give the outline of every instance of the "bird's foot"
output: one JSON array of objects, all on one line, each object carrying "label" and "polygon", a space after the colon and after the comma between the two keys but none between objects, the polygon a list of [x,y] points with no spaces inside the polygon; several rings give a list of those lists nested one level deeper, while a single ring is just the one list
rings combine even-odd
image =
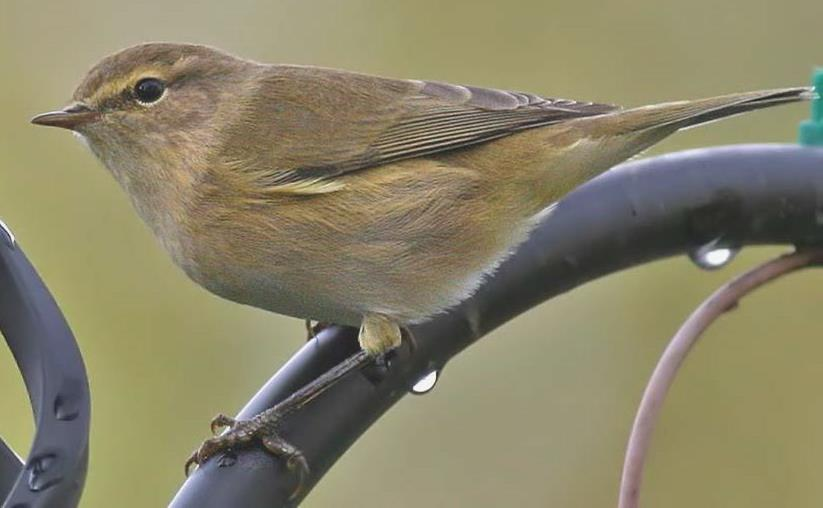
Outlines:
[{"label": "bird's foot", "polygon": [[[274,456],[284,459],[287,467],[290,472],[297,475],[297,485],[290,499],[298,498],[303,492],[309,472],[308,463],[300,450],[289,443],[277,434],[276,430],[280,420],[284,415],[275,407],[256,416],[249,420],[237,420],[222,414],[215,417],[211,423],[211,430],[215,436],[204,441],[198,449],[190,456],[185,465],[185,472],[187,477],[195,466],[199,467],[216,455],[238,448],[249,447],[259,443]],[[223,429],[229,429],[222,434],[218,435]]]},{"label": "bird's foot", "polygon": [[283,458],[289,471],[297,474],[297,485],[290,499],[298,498],[305,492],[309,471],[308,463],[301,451],[282,438],[278,433],[280,422],[288,415],[302,407],[351,372],[360,369],[372,361],[372,357],[368,353],[360,351],[329,370],[276,405],[248,420],[236,420],[224,415],[218,415],[211,423],[212,432],[216,433],[224,428],[229,428],[226,432],[206,440],[186,461],[185,470],[187,475],[196,466],[201,466],[211,458],[218,454],[239,448],[249,447],[259,443],[273,455]]}]

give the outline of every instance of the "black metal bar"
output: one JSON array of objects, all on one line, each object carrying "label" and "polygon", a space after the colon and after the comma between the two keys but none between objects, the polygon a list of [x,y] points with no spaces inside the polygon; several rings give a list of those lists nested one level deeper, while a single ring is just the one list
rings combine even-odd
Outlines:
[{"label": "black metal bar", "polygon": [[[401,350],[386,378],[376,382],[374,376],[353,374],[288,418],[281,434],[303,450],[313,470],[311,481],[316,483],[347,448],[424,374],[442,367],[451,357],[502,323],[537,304],[595,278],[651,260],[688,252],[714,241],[717,246],[739,247],[756,244],[823,244],[823,150],[789,145],[741,145],[683,152],[627,163],[610,171],[571,193],[473,298],[447,314],[413,329],[418,347],[413,357]],[[242,506],[246,508],[286,507],[295,482],[279,461],[256,448],[210,461],[186,481],[171,504],[174,508]],[[260,391],[237,416],[245,419],[273,405],[310,379],[349,356],[356,347],[354,329],[334,328],[324,331],[318,339],[304,346]]]},{"label": "black metal bar", "polygon": [[36,432],[29,456],[23,467],[5,443],[0,449],[0,493],[5,494],[3,508],[71,508],[77,506],[83,487],[87,468],[90,412],[90,399],[85,368],[75,340],[59,309],[43,283],[6,227],[0,222],[0,327],[24,378],[36,421]]},{"label": "black metal bar", "polygon": [[0,441],[0,499],[5,499],[10,493],[15,481],[19,475],[23,468],[23,463],[17,456],[5,443],[1,438]]}]

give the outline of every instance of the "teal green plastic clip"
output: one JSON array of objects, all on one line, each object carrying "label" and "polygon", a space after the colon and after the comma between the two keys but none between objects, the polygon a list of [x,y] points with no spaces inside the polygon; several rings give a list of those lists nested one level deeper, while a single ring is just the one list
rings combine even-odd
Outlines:
[{"label": "teal green plastic clip", "polygon": [[811,119],[801,123],[799,131],[799,144],[807,146],[823,146],[823,100],[820,96],[823,92],[823,68],[818,68],[813,75],[813,84],[817,93],[817,97],[812,101],[811,110]]}]

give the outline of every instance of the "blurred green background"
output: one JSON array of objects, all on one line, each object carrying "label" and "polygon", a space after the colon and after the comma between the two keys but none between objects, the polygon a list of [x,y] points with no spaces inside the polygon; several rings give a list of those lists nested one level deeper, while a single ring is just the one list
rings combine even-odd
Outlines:
[{"label": "blurred green background", "polygon": [[[823,64],[823,3],[817,0],[559,1],[269,1],[53,1],[1,0],[0,19],[0,211],[55,294],[76,333],[87,362],[93,395],[92,456],[83,507],[165,506],[182,481],[182,462],[207,433],[209,419],[218,411],[233,412],[302,344],[303,323],[219,300],[192,284],[162,253],[109,175],[69,133],[29,126],[31,115],[63,105],[86,70],[103,55],[148,39],[207,43],[261,61],[318,64],[399,77],[426,78],[630,105],[805,83],[814,64]],[[706,274],[682,258],[652,264],[587,285],[514,320],[451,362],[433,393],[404,400],[355,445],[307,499],[307,507],[614,506],[627,434],[644,384],[668,337],[697,303],[726,278],[780,250],[748,249],[725,270]],[[753,297],[712,329],[687,363],[670,396],[653,443],[642,499],[645,506],[811,507],[823,500],[823,426],[820,274],[809,272],[784,280]],[[655,148],[651,153],[737,142],[791,141],[807,107],[793,106],[754,114],[684,133]],[[0,347],[0,434],[24,454],[31,438],[32,423],[23,386],[7,350]]]}]

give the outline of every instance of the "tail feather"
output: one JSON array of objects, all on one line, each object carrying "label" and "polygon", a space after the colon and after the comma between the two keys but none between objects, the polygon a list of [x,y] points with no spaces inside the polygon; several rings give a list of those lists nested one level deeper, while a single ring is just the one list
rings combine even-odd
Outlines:
[{"label": "tail feather", "polygon": [[618,113],[627,120],[636,114],[643,120],[639,123],[628,121],[625,125],[632,125],[634,131],[669,127],[673,131],[683,129],[754,110],[784,104],[812,99],[816,95],[813,87],[795,87],[779,89],[740,93],[698,100],[667,103],[631,109]]},{"label": "tail feather", "polygon": [[[564,181],[569,187],[580,184],[611,167],[638,154],[679,130],[757,109],[783,104],[813,99],[817,96],[815,90],[809,86],[771,90],[748,92],[697,100],[667,103],[622,110],[595,116],[571,120],[579,126],[580,136],[594,143],[574,143],[566,153],[564,163],[571,169]],[[557,198],[556,187],[552,187],[553,197]]]}]

